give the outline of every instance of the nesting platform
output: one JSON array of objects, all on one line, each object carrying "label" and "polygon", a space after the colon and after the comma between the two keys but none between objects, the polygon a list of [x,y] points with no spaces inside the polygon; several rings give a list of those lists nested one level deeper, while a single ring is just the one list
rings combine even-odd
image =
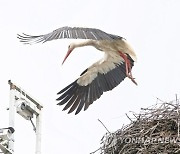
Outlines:
[{"label": "nesting platform", "polygon": [[105,134],[101,140],[101,144],[100,151],[101,154],[157,154],[155,153],[162,154],[180,154],[180,106],[179,101],[177,98],[176,100],[169,102],[157,101],[156,104],[147,108],[142,108],[139,114],[131,112],[132,115],[127,115],[131,122],[131,123],[127,125],[112,133],[109,132]]}]

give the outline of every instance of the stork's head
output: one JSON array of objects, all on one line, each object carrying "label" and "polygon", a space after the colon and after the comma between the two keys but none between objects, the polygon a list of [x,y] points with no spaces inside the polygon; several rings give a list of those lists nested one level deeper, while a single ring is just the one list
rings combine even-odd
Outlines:
[{"label": "stork's head", "polygon": [[68,47],[68,51],[62,63],[63,64],[67,58],[74,49],[78,47],[81,47],[89,45],[93,45],[93,41],[91,40],[85,40],[87,41],[79,42],[71,43]]},{"label": "stork's head", "polygon": [[67,58],[74,49],[75,48],[75,44],[73,43],[72,43],[68,46],[68,50],[66,55],[62,63],[63,64]]}]

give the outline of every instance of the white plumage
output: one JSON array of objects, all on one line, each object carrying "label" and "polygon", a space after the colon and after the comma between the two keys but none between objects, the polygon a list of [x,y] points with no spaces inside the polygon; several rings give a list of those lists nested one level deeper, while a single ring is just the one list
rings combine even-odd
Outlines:
[{"label": "white plumage", "polygon": [[131,70],[136,60],[136,55],[134,51],[124,38],[116,35],[109,34],[98,29],[91,28],[67,27],[63,27],[58,29],[57,29],[50,33],[43,35],[33,36],[25,34],[17,36],[21,42],[28,44],[50,41],[56,39],[62,39],[66,38],[71,39],[87,39],[79,43],[73,43],[69,45],[68,50],[63,62],[64,63],[66,59],[75,48],[87,46],[92,46],[101,51],[105,53],[103,58],[92,65],[83,72],[78,79],[60,91],[61,92],[57,93],[62,95],[56,100],[60,101],[57,105],[62,105],[66,104],[63,110],[70,108],[69,113],[70,113],[77,109],[75,114],[78,114],[84,106],[84,111],[96,100],[105,92],[111,90],[123,81],[126,76],[131,79],[133,83],[137,84],[134,79],[132,75]]}]

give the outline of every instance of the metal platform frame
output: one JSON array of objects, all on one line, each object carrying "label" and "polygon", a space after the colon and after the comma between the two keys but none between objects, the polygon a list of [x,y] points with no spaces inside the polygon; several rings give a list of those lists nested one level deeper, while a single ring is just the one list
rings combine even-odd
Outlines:
[{"label": "metal platform frame", "polygon": [[[9,127],[7,128],[0,129],[1,130],[0,135],[0,148],[1,152],[0,153],[9,154],[14,154],[14,139],[15,117],[15,113],[17,113],[23,117],[24,119],[29,120],[32,124],[34,128],[34,130],[36,134],[36,147],[35,154],[41,154],[41,117],[42,119],[41,114],[43,106],[42,105],[23,90],[19,87],[11,82],[11,80],[9,80],[8,83],[10,86],[10,90],[9,109],[8,107],[9,113]],[[32,119],[35,114],[36,120],[36,125],[34,124],[33,123]]]}]

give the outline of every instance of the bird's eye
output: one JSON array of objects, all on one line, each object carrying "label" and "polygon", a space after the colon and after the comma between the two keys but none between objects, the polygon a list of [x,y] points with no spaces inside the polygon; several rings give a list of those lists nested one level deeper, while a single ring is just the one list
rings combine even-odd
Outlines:
[{"label": "bird's eye", "polygon": [[70,49],[70,45],[69,44],[68,49]]}]

